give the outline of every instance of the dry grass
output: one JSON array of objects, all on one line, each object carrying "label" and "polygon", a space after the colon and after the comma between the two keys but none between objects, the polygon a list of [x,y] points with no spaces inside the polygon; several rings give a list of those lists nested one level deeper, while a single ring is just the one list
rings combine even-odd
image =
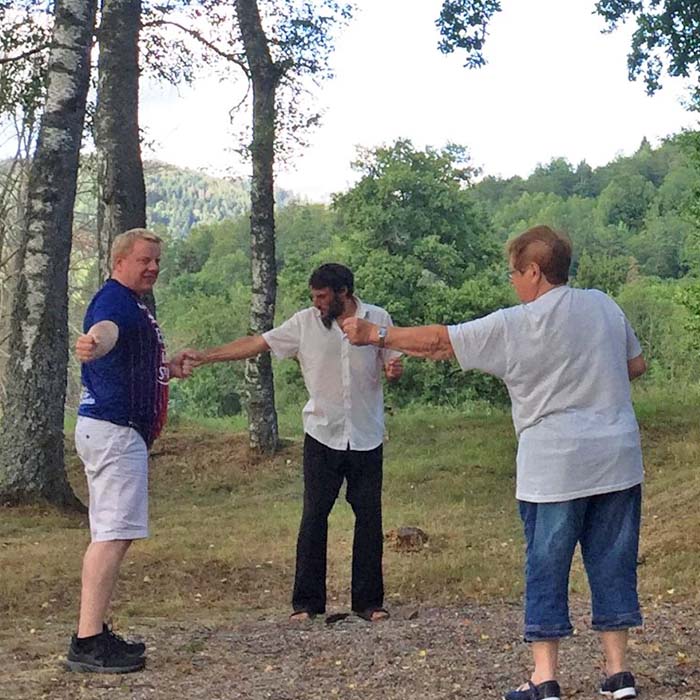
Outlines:
[{"label": "dry grass", "polygon": [[[295,540],[301,505],[301,443],[297,435],[272,459],[254,460],[248,455],[245,436],[183,424],[169,431],[158,443],[152,459],[151,539],[134,545],[123,568],[114,606],[115,617],[125,629],[132,618],[218,619],[288,607],[293,576]],[[420,552],[402,553],[386,549],[385,564],[388,603],[446,604],[477,599],[516,599],[521,591],[522,540],[514,497],[514,439],[508,415],[470,416],[425,410],[405,412],[390,419],[385,462],[385,529],[415,524],[430,534],[428,545]],[[644,438],[647,478],[640,580],[645,600],[697,599],[696,570],[700,552],[700,471],[700,410],[693,404],[657,401],[640,406]],[[80,563],[89,536],[84,520],[37,507],[0,510],[0,628],[18,623],[29,628],[74,619],[78,603]],[[353,517],[348,505],[340,499],[331,517],[329,548],[329,608],[347,609]],[[71,453],[69,475],[78,493],[85,498],[84,480],[78,460]],[[586,591],[579,563],[572,579],[573,591]]]}]

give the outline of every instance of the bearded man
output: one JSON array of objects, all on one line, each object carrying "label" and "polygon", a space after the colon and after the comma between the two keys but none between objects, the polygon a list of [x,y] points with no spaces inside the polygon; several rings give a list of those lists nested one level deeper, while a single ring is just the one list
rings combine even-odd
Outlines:
[{"label": "bearded man", "polygon": [[347,482],[346,498],[355,513],[351,597],[352,609],[360,616],[372,622],[388,618],[383,602],[384,595],[382,565],[383,542],[381,504],[384,422],[382,373],[391,381],[398,379],[403,371],[399,353],[381,346],[360,348],[349,343],[340,326],[344,320],[355,317],[372,321],[385,335],[392,321],[385,309],[362,302],[354,293],[354,277],[351,269],[339,264],[330,263],[319,266],[310,276],[309,285],[313,306],[297,313],[279,326],[260,335],[242,337],[222,346],[197,352],[187,351],[185,363],[188,368],[214,362],[243,360],[271,350],[276,358],[297,358],[310,397],[302,412],[305,437],[303,457],[304,487],[303,512],[298,537],[291,620],[304,620],[325,613],[328,518],[343,482]]}]

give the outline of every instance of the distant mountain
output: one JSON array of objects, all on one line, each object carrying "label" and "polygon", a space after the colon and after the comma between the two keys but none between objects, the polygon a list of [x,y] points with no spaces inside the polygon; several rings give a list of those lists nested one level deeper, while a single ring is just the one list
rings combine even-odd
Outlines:
[{"label": "distant mountain", "polygon": [[[169,164],[148,160],[144,165],[144,170],[147,198],[147,217],[149,225],[154,228],[165,227],[172,234],[179,237],[186,237],[193,226],[204,223],[212,223],[237,217],[245,213],[249,208],[249,185],[247,180],[212,176],[202,171],[182,168]],[[278,206],[283,206],[291,197],[291,193],[281,190],[276,193]]]},{"label": "distant mountain", "polygon": [[236,217],[242,214],[248,206],[249,198],[248,184],[239,179],[217,178],[200,171],[185,169],[159,162],[145,162],[144,170],[147,198],[147,218],[150,226],[154,228],[165,227],[172,234],[179,237],[185,237],[193,226],[202,223],[213,222]]}]

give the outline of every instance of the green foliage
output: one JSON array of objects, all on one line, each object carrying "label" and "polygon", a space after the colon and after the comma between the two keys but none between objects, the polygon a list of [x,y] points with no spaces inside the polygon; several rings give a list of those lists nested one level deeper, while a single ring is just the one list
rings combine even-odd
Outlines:
[{"label": "green foliage", "polygon": [[568,233],[574,244],[574,272],[583,278],[578,280],[581,287],[590,285],[610,290],[618,289],[627,279],[625,271],[630,268],[647,275],[678,278],[698,267],[697,223],[700,219],[695,209],[700,193],[700,157],[696,157],[697,143],[693,132],[669,139],[660,147],[653,150],[645,138],[632,156],[619,158],[601,168],[591,169],[585,162],[576,167],[576,178],[570,178],[573,171],[563,159],[555,159],[547,166],[541,166],[526,180],[488,178],[474,186],[474,196],[491,214],[494,228],[500,241],[543,221]]},{"label": "green foliage", "polygon": [[[676,292],[675,299],[682,305],[686,312],[686,316],[683,320],[682,328],[688,333],[690,339],[689,342],[695,354],[700,349],[700,284],[696,282],[692,282],[679,288]],[[690,361],[695,364],[697,364],[695,355],[694,353]],[[678,334],[678,327],[673,330]]]},{"label": "green foliage", "polygon": [[[335,196],[332,207],[291,201],[277,211],[278,323],[309,304],[308,276],[317,265],[330,261],[344,262],[355,271],[357,294],[367,302],[385,307],[398,325],[451,324],[473,319],[517,302],[504,274],[506,267],[499,249],[508,237],[541,222],[568,232],[574,243],[573,285],[601,289],[619,298],[639,336],[650,367],[645,383],[698,380],[693,355],[700,344],[700,289],[694,281],[700,274],[700,228],[696,205],[700,186],[700,138],[689,132],[652,149],[645,140],[634,154],[593,170],[583,162],[574,168],[562,158],[540,167],[528,178],[486,178],[477,184],[464,148],[416,149],[408,140],[360,153],[355,165],[361,176],[355,186]],[[248,218],[241,213],[226,221],[195,226],[186,236],[168,235],[159,295],[161,320],[172,348],[220,344],[247,333],[250,287]],[[404,378],[387,389],[387,404],[393,408],[418,403],[464,406],[483,400],[501,406],[508,398],[500,381],[478,373],[462,373],[455,363],[436,363],[407,358]],[[208,367],[189,382],[173,384],[175,411],[218,417],[242,410],[243,362]],[[276,402],[281,411],[297,412],[307,393],[296,362],[275,362]],[[202,209],[193,189],[191,207]]]},{"label": "green foliage", "polygon": [[440,30],[441,38],[438,48],[444,53],[452,53],[457,49],[464,50],[467,55],[465,65],[471,68],[480,67],[486,64],[482,51],[487,31],[487,26],[493,15],[501,10],[500,0],[444,0],[439,17],[436,24]]},{"label": "green foliage", "polygon": [[[159,310],[160,320],[171,348],[194,347],[208,347],[222,344],[247,333],[250,298],[250,288],[240,283],[222,284],[218,290],[202,285],[197,273],[184,275],[187,284],[170,284],[159,293]],[[175,413],[196,414],[208,417],[230,415],[240,412],[242,404],[243,363],[227,363],[209,366],[198,371],[195,377],[188,381],[171,383],[171,410]]]},{"label": "green foliage", "polygon": [[644,382],[663,385],[669,382],[696,382],[700,377],[700,368],[697,362],[697,351],[700,346],[700,287],[684,285],[653,279],[640,278],[624,287],[617,298],[640,340],[649,370]]},{"label": "green foliage", "polygon": [[653,184],[639,174],[624,174],[610,182],[602,192],[598,200],[598,211],[602,225],[618,226],[623,225],[632,231],[639,231],[642,226],[645,214],[653,199],[655,193]]},{"label": "green foliage", "polygon": [[642,232],[629,240],[629,249],[638,262],[641,272],[645,275],[666,278],[678,278],[685,272],[686,268],[684,257],[684,242],[694,236],[695,228],[685,217],[672,211],[662,216],[650,216]]},{"label": "green foliage", "polygon": [[604,17],[610,29],[614,29],[628,18],[635,18],[637,27],[632,38],[631,50],[628,56],[629,79],[643,78],[648,93],[652,94],[661,88],[662,73],[666,72],[670,77],[695,78],[695,84],[690,80],[691,96],[697,109],[700,105],[700,91],[697,86],[697,77],[700,70],[700,4],[695,0],[599,0],[595,6],[597,13]]},{"label": "green foliage", "polygon": [[38,121],[38,113],[43,103],[45,94],[45,77],[47,66],[48,52],[53,16],[53,4],[44,0],[0,0],[0,55],[4,59],[0,64],[0,116],[13,115],[25,124],[32,125]]},{"label": "green foliage", "polygon": [[578,259],[575,281],[576,285],[583,288],[594,288],[599,289],[609,294],[616,294],[627,280],[634,263],[633,259],[625,255],[609,256],[602,254],[597,255],[584,251]]},{"label": "green foliage", "polygon": [[[163,255],[164,264],[158,293],[159,319],[173,348],[188,346],[201,348],[223,344],[248,332],[250,296],[250,242],[246,219],[240,216],[237,220],[197,227],[186,239],[168,237]],[[172,383],[172,405],[175,412],[194,413],[210,417],[237,414],[242,408],[243,363],[228,363],[204,367],[189,381]]]},{"label": "green foliage", "polygon": [[487,263],[494,259],[496,251],[488,236],[488,224],[478,210],[467,187],[475,173],[469,162],[469,156],[463,147],[449,145],[439,151],[429,147],[422,151],[417,151],[409,140],[397,140],[393,145],[368,151],[360,150],[360,156],[353,166],[362,176],[359,182],[346,193],[334,197],[333,205],[340,215],[341,221],[347,228],[365,233],[369,246],[386,248],[389,253],[403,255],[412,253],[417,242],[429,236],[436,236],[441,243],[453,246],[466,265]]},{"label": "green foliage", "polygon": [[569,162],[563,158],[554,158],[546,166],[538,165],[527,181],[528,190],[533,192],[554,194],[560,197],[568,197],[577,193],[577,189],[590,189],[586,178],[591,177],[592,173],[586,171],[584,162],[575,173]]}]

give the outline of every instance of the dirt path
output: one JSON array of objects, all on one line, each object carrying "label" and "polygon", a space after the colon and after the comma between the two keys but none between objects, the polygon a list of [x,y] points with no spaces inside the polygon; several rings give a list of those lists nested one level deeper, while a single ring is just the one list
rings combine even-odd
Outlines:
[{"label": "dirt path", "polygon": [[[121,676],[66,673],[60,666],[70,629],[57,624],[34,633],[4,626],[0,629],[0,699],[11,700],[129,698],[135,700],[306,700],[359,699],[366,700],[500,698],[502,691],[523,680],[528,672],[529,652],[519,638],[520,608],[506,603],[448,608],[396,608],[390,622],[371,624],[353,617],[329,626],[323,619],[292,625],[277,613],[232,623],[225,620],[208,626],[162,620],[146,620],[138,627],[149,646],[149,662],[145,672]],[[643,698],[653,700],[700,699],[700,618],[692,607],[682,603],[647,608],[645,628],[632,634],[632,660]],[[585,603],[577,603],[572,610],[577,636],[563,643],[561,681],[565,698],[596,698],[600,658],[595,634],[589,629]]]}]

